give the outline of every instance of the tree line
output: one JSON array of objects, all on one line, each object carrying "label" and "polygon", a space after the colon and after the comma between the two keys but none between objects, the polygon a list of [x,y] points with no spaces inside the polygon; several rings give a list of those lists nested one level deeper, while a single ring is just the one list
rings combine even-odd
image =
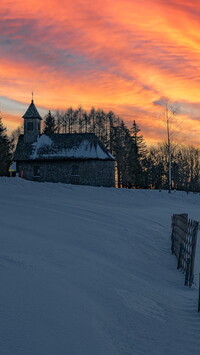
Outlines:
[{"label": "tree line", "polygon": [[[104,110],[92,108],[88,111],[84,110],[80,107],[76,109],[70,107],[65,111],[57,111],[52,114],[50,110],[44,118],[43,133],[50,135],[56,133],[95,133],[114,157],[116,158],[116,171],[118,187],[129,188],[145,188],[168,189],[168,148],[167,143],[158,144],[157,146],[147,147],[138,125],[135,120],[129,129],[122,119],[112,111],[106,112]],[[172,189],[199,192],[200,192],[200,149],[193,147],[186,147],[178,145],[172,145],[171,150],[171,155]],[[10,144],[7,148],[10,154],[5,156],[5,151],[0,156],[2,160],[10,162],[11,158],[12,146],[21,132],[21,128],[17,128],[12,134],[9,140]],[[0,169],[0,175],[5,174],[5,170]],[[5,137],[5,127],[3,133]],[[0,154],[2,149],[0,145]]]},{"label": "tree line", "polygon": [[12,139],[9,138],[7,134],[6,129],[3,124],[2,121],[2,117],[0,117],[0,176],[4,176],[8,174],[9,168],[12,161],[12,157],[13,145]]}]

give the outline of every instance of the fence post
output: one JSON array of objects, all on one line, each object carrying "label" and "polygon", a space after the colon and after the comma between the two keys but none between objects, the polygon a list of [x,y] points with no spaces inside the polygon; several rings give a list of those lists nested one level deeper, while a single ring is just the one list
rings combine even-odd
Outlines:
[{"label": "fence post", "polygon": [[191,287],[193,283],[194,275],[195,256],[197,240],[197,235],[199,226],[199,222],[192,220],[188,219],[188,215],[183,213],[184,214],[174,214],[172,217],[172,222],[171,245],[171,253],[176,255],[177,261],[177,269],[181,269],[185,274],[185,285]]},{"label": "fence post", "polygon": [[174,235],[173,231],[174,227],[174,215],[170,218],[172,219],[171,228],[172,226],[171,240],[171,252],[173,256],[174,253]]},{"label": "fence post", "polygon": [[185,277],[185,284],[183,285],[188,286],[189,279],[189,275],[190,263],[190,258],[187,258],[186,270]]},{"label": "fence post", "polygon": [[193,221],[193,222],[195,226],[193,234],[192,250],[191,257],[191,263],[189,279],[189,286],[191,287],[193,282],[194,274],[195,255],[196,249],[197,239],[198,229],[199,223],[195,221]]},{"label": "fence post", "polygon": [[180,248],[178,260],[177,269],[180,269],[181,265],[182,258],[183,248],[183,243],[181,243]]},{"label": "fence post", "polygon": [[171,235],[171,253],[173,256],[174,252],[174,241],[173,232]]},{"label": "fence post", "polygon": [[200,272],[199,274],[199,289],[198,302],[198,313],[200,310]]}]

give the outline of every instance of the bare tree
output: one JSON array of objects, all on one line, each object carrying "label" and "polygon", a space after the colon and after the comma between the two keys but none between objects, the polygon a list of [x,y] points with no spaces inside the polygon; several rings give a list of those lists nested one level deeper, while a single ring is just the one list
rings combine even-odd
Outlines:
[{"label": "bare tree", "polygon": [[21,126],[19,126],[14,130],[11,132],[10,138],[13,145],[13,148],[14,150],[18,141],[19,136],[22,134],[23,134],[24,130],[24,128],[22,124]]},{"label": "bare tree", "polygon": [[166,97],[161,97],[161,98],[153,103],[156,105],[158,105],[162,107],[161,119],[162,119],[165,125],[166,129],[166,134],[167,138],[166,143],[167,147],[168,163],[168,192],[171,193],[172,183],[172,136],[175,131],[175,124],[176,122],[175,117],[178,113],[179,111],[178,104],[175,102]]}]

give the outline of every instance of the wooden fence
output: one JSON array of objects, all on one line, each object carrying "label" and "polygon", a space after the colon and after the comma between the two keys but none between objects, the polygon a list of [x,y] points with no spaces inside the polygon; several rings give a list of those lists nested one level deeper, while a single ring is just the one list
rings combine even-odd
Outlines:
[{"label": "wooden fence", "polygon": [[171,248],[172,254],[175,254],[178,262],[176,267],[185,273],[185,285],[191,287],[192,283],[193,283],[194,273],[195,256],[199,223],[196,221],[189,219],[187,214],[174,214],[172,217],[172,227],[171,242],[172,240]]}]

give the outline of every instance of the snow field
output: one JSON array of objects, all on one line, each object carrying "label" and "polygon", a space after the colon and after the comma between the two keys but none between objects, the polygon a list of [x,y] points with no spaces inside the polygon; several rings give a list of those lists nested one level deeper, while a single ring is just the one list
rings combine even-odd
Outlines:
[{"label": "snow field", "polygon": [[0,354],[17,355],[118,355],[138,355],[142,354],[169,355],[187,355],[200,353],[200,316],[197,312],[197,289],[194,285],[191,289],[184,287],[184,276],[176,270],[176,259],[170,253],[171,214],[187,212],[190,218],[199,220],[200,204],[199,195],[180,192],[169,194],[165,191],[131,190],[108,188],[99,188],[47,183],[35,183],[16,178],[0,178],[0,195],[1,207],[0,214],[1,236],[0,263],[0,311],[1,321]]}]

